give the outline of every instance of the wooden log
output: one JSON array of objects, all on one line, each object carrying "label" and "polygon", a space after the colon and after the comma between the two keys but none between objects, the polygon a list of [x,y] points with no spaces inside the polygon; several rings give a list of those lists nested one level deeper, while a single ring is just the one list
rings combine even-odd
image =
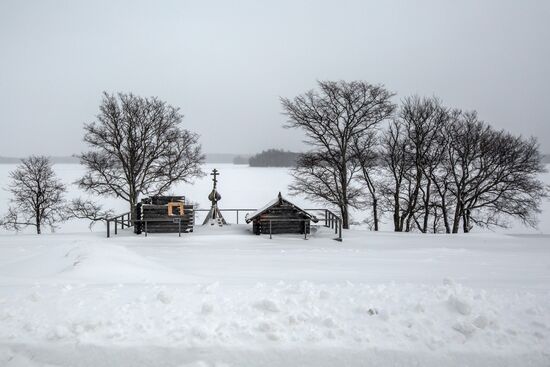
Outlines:
[{"label": "wooden log", "polygon": [[184,208],[183,213],[180,213],[180,206],[178,205],[173,208],[173,215],[168,215],[168,203],[180,201],[185,197],[153,197],[144,201],[141,207],[141,225],[144,226],[147,220],[147,231],[151,233],[176,233],[180,232],[180,226],[182,233],[192,232],[195,221],[195,211],[193,205],[183,205]]},{"label": "wooden log", "polygon": [[285,221],[281,219],[273,220],[262,220],[264,219],[254,222],[253,230],[255,234],[263,233],[261,234],[282,234],[286,233],[293,234],[304,234],[304,229],[305,227],[306,233],[310,233],[310,222],[306,220],[302,221],[293,220]]}]

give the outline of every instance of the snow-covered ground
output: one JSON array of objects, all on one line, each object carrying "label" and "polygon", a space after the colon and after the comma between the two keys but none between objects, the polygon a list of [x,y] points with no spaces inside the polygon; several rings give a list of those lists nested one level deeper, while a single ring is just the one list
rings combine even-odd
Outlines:
[{"label": "snow-covered ground", "polygon": [[[378,233],[357,229],[344,232],[344,242],[333,241],[334,233],[320,226],[307,241],[300,236],[254,236],[247,225],[233,225],[222,228],[197,228],[193,234],[136,236],[127,231],[107,240],[100,224],[90,233],[84,223],[67,223],[55,234],[0,234],[0,366],[499,366],[550,366],[550,236],[545,234],[549,225],[544,216],[539,231],[529,231],[516,227],[511,231],[524,234],[475,233],[463,236]],[[230,165],[220,168],[221,206],[258,207],[271,199],[289,183],[286,170],[253,169]],[[209,186],[207,178],[199,185],[177,188],[205,207]],[[55,166],[66,183],[79,177],[78,166]],[[125,206],[110,199],[109,204],[121,211]],[[297,199],[298,204],[311,204]]]}]

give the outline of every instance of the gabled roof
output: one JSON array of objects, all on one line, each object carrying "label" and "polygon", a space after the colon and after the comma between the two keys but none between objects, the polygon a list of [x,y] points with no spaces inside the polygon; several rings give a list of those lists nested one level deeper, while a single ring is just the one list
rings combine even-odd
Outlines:
[{"label": "gabled roof", "polygon": [[265,212],[273,207],[284,204],[290,205],[295,209],[311,219],[313,222],[317,222],[319,220],[317,218],[304,210],[298,207],[289,201],[283,198],[279,191],[278,197],[273,200],[267,203],[266,205],[252,213],[248,213],[245,218],[246,223],[250,222]]}]

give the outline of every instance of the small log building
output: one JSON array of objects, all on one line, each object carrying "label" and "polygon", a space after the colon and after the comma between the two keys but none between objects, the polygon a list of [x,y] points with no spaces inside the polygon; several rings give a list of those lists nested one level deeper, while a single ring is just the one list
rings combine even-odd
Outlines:
[{"label": "small log building", "polygon": [[147,233],[178,233],[181,229],[181,233],[189,232],[193,232],[194,218],[194,206],[185,204],[185,196],[155,196],[141,200],[136,207],[136,217],[137,221],[135,227],[135,232],[139,234],[145,231],[146,228]]},{"label": "small log building", "polygon": [[277,198],[262,208],[253,213],[249,213],[245,219],[247,223],[253,222],[253,233],[257,235],[264,234],[283,234],[287,233],[292,234],[299,234],[310,233],[310,222],[318,223],[318,219],[314,216],[303,210],[282,197],[280,192]]}]

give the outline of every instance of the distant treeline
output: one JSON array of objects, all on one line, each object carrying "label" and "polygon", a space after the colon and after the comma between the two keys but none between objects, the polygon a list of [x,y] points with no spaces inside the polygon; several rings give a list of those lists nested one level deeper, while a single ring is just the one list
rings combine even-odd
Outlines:
[{"label": "distant treeline", "polygon": [[[69,156],[51,156],[47,158],[49,159],[49,161],[53,164],[77,164],[79,163],[79,159],[75,157]],[[17,164],[21,163],[22,159],[23,158],[15,157],[8,157],[0,156],[0,164]]]},{"label": "distant treeline", "polygon": [[[295,166],[299,153],[275,149],[269,149],[264,151],[249,158],[248,162],[251,167],[291,167]],[[237,164],[237,162],[233,162]]]}]

